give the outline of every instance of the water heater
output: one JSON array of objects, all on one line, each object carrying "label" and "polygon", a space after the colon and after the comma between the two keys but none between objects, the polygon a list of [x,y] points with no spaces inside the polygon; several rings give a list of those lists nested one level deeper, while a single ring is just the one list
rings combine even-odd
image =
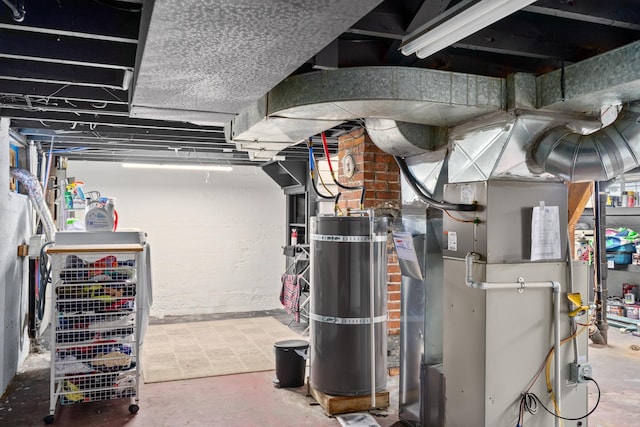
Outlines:
[{"label": "water heater", "polygon": [[[311,218],[311,358],[310,383],[313,388],[326,394],[352,396],[371,394],[373,371],[376,392],[381,391],[386,387],[387,369],[387,284],[386,262],[387,222],[386,218],[328,216]],[[373,297],[373,313],[371,309],[371,297]]]}]

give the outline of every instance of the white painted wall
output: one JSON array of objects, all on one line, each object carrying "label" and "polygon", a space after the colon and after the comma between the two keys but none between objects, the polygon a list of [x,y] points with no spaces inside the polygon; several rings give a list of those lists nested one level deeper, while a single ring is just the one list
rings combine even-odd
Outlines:
[{"label": "white painted wall", "polygon": [[28,309],[28,258],[17,257],[17,247],[29,242],[31,217],[30,204],[27,196],[3,191],[0,207],[0,237],[0,298],[4,306],[0,320],[0,365],[3,369],[0,373],[0,389],[4,390],[28,355],[30,346],[28,331],[27,315]]},{"label": "white painted wall", "polygon": [[30,348],[27,328],[28,294],[28,258],[17,257],[17,246],[27,243],[31,233],[31,218],[30,202],[26,196],[9,192],[9,138],[8,133],[9,119],[1,118],[0,123],[0,314],[0,390],[2,394],[27,356]]},{"label": "white painted wall", "polygon": [[116,209],[119,215],[119,228],[136,228],[147,232],[151,246],[154,302],[150,315],[157,316],[236,312],[271,309],[281,307],[279,300],[280,280],[285,264],[282,248],[285,238],[285,198],[281,189],[258,167],[234,167],[233,172],[213,172],[189,171],[126,169],[117,163],[71,161],[68,167],[67,175],[85,183],[85,190],[99,190],[102,195],[116,198]]}]

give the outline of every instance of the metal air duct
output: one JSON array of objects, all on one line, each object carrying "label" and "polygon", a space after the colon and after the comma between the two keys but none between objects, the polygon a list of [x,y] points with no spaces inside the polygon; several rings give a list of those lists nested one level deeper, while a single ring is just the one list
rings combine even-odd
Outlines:
[{"label": "metal air duct", "polygon": [[[442,209],[456,209],[456,207],[436,200],[435,192],[442,175],[446,175],[445,161],[447,153],[448,141],[448,128],[396,121],[391,119],[375,118],[365,118],[365,126],[368,134],[374,144],[385,152],[393,155],[405,179],[401,181],[403,199],[408,195],[412,199],[427,203],[432,206]],[[414,163],[413,171],[405,160],[405,158],[413,159]]]},{"label": "metal air duct", "polygon": [[[297,75],[286,79],[260,99],[242,111],[230,122],[225,125],[225,138],[242,149],[275,153],[287,146],[303,141],[310,136],[346,121],[367,118],[369,122],[368,128],[385,129],[386,123],[390,123],[397,135],[408,141],[399,150],[407,155],[421,153],[434,148],[445,128],[491,113],[504,110],[506,106],[505,83],[504,79],[435,70],[401,67],[355,67]],[[428,136],[432,142],[415,142],[420,134]],[[389,137],[383,138],[395,146]],[[413,124],[428,125],[422,128]]]},{"label": "metal air duct", "polygon": [[555,124],[566,122],[566,120],[560,121],[555,117],[538,113],[524,112],[498,114],[469,122],[457,127],[450,129],[451,151],[448,161],[448,183],[476,182],[480,181],[497,180],[557,181],[556,177],[537,168],[532,168],[532,163],[528,157],[529,147],[536,137]]},{"label": "metal air duct", "polygon": [[634,103],[627,105],[612,124],[588,135],[577,133],[565,126],[555,127],[545,132],[537,141],[532,150],[532,160],[545,171],[565,180],[574,182],[589,181],[606,181],[640,165],[640,104]]},{"label": "metal air duct", "polygon": [[376,146],[387,153],[397,156],[404,157],[421,154],[425,152],[433,152],[437,160],[441,160],[446,149],[447,143],[447,132],[446,128],[403,122],[382,118],[365,118],[365,125],[368,134]]}]

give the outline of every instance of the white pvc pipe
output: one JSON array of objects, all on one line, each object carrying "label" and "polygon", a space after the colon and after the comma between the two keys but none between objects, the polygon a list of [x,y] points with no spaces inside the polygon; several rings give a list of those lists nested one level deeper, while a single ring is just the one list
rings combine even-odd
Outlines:
[{"label": "white pvc pipe", "polygon": [[[554,310],[554,346],[555,350],[554,369],[554,392],[559,413],[560,411],[560,399],[561,377],[560,373],[561,365],[561,357],[560,348],[561,344],[560,333],[560,292],[561,288],[559,282],[552,281],[540,282],[526,282],[521,279],[516,282],[474,282],[472,270],[474,260],[478,255],[474,253],[468,253],[465,257],[465,271],[466,273],[465,282],[468,287],[482,290],[501,289],[512,289],[523,290],[529,288],[550,288],[553,290]],[[560,418],[554,417],[556,427],[560,427]]]},{"label": "white pvc pipe", "polygon": [[470,287],[483,290],[508,289],[519,289],[526,290],[524,289],[543,288],[552,288],[551,282],[548,281],[544,282],[526,282],[513,282],[499,283],[477,282],[473,282]]}]

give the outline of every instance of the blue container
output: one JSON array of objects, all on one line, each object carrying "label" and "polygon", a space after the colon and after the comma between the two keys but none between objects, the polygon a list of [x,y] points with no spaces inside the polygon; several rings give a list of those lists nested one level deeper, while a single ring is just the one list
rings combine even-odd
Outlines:
[{"label": "blue container", "polygon": [[613,260],[614,264],[619,265],[624,265],[631,264],[632,260],[632,253],[624,251],[614,252],[607,251],[607,261]]}]

